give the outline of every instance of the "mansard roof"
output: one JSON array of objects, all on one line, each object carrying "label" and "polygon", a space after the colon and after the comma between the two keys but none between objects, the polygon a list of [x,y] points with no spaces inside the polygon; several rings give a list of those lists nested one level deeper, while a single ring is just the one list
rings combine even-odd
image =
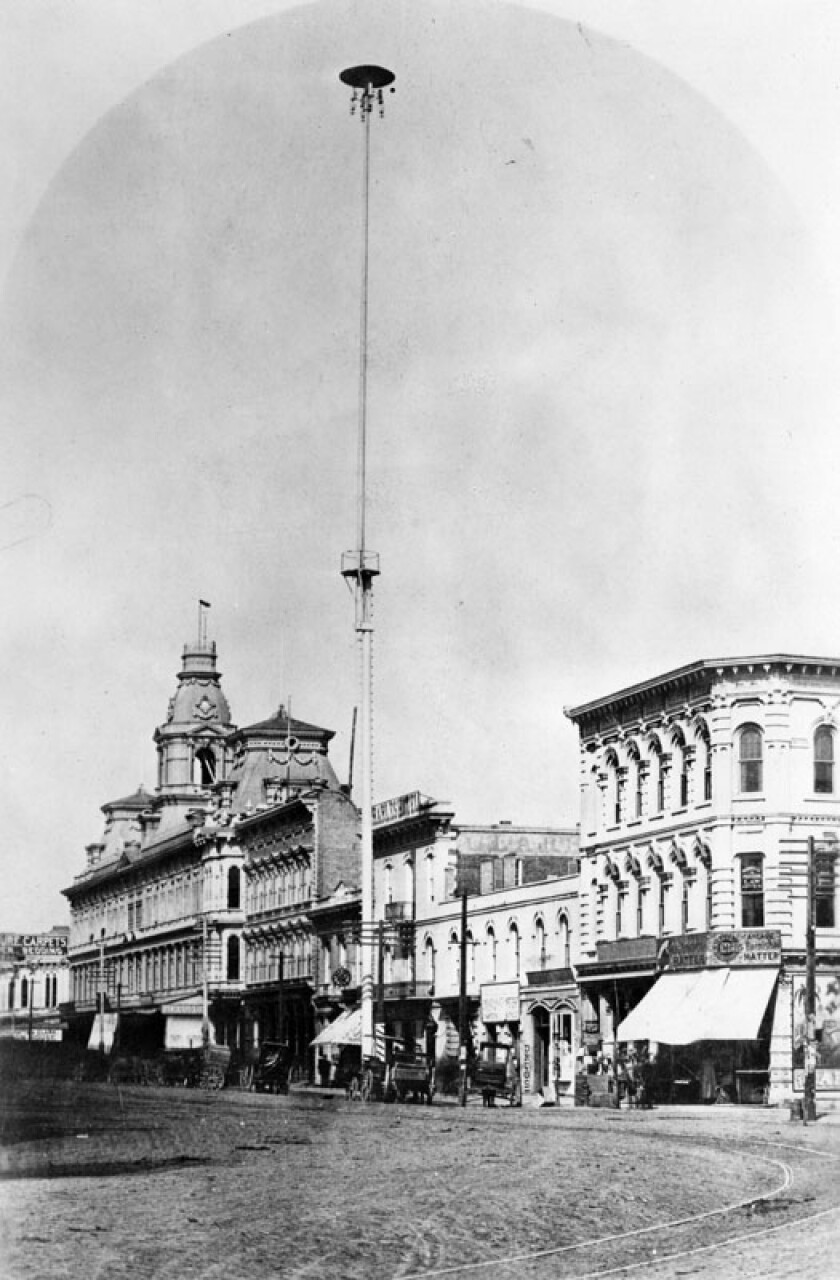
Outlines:
[{"label": "mansard roof", "polygon": [[154,798],[152,794],[146,791],[141,782],[136,792],[123,798],[108,802],[101,806],[101,811],[107,814],[113,810],[122,809],[141,811],[149,807]]},{"label": "mansard roof", "polygon": [[275,714],[265,720],[239,728],[233,736],[238,737],[260,734],[276,734],[283,737],[290,736],[316,736],[329,741],[335,736],[334,731],[308,723],[289,715],[282,704]]}]

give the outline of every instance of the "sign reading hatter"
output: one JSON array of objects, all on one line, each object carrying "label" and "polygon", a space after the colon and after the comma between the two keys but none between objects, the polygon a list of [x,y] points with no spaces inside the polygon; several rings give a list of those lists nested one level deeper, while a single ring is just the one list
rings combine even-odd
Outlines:
[{"label": "sign reading hatter", "polygon": [[689,934],[667,938],[659,951],[659,967],[670,971],[728,967],[778,967],[781,963],[781,932],[774,930],[737,930],[724,932]]}]

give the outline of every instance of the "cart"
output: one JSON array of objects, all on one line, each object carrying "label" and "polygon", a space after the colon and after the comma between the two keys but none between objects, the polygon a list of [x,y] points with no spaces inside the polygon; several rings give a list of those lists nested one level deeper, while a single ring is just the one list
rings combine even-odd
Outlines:
[{"label": "cart", "polygon": [[201,1062],[199,1080],[200,1086],[206,1090],[220,1090],[224,1087],[231,1058],[231,1050],[228,1046],[208,1045],[201,1050]]},{"label": "cart", "polygon": [[274,1041],[265,1041],[260,1048],[258,1061],[254,1069],[251,1087],[251,1091],[289,1094],[289,1075],[291,1063],[288,1044]]},{"label": "cart", "polygon": [[434,1071],[422,1054],[397,1056],[392,1068],[391,1079],[397,1100],[401,1102],[409,1101],[422,1102],[431,1106],[434,1090]]},{"label": "cart", "polygon": [[473,1088],[481,1093],[484,1106],[495,1107],[497,1097],[504,1100],[511,1106],[521,1106],[521,1088],[519,1076],[517,1051],[515,1045],[499,1045],[493,1042],[482,1042],[473,1071],[472,1081]]}]

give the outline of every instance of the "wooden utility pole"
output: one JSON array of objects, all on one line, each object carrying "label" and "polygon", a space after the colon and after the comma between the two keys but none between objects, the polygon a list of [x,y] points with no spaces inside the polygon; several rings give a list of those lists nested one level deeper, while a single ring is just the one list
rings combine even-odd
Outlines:
[{"label": "wooden utility pole", "polygon": [[804,1064],[805,1068],[802,1117],[805,1124],[816,1121],[816,1065],[817,1053],[816,1028],[816,846],[812,836],[808,842],[807,891],[806,918],[806,971],[805,1004],[806,1032],[804,1051]]},{"label": "wooden utility pole", "polygon": [[278,1027],[277,1038],[280,1043],[284,1043],[285,1023],[284,990],[284,952],[277,953],[278,969]]},{"label": "wooden utility pole", "polygon": [[469,1035],[467,1009],[467,911],[468,893],[463,889],[461,897],[460,962],[459,1007],[459,1064],[461,1073],[459,1095],[459,1100],[462,1107],[466,1106],[467,1082],[468,1040]]},{"label": "wooden utility pole", "polygon": [[381,920],[378,924],[378,969],[377,976],[378,998],[378,1008],[377,1017],[374,1022],[373,1038],[374,1048],[374,1056],[378,1056],[376,1052],[376,1022],[380,1024],[385,1050],[385,1060],[390,1062],[390,1055],[388,1051],[388,1041],[385,1037],[385,995],[384,972],[384,944],[385,922]]}]

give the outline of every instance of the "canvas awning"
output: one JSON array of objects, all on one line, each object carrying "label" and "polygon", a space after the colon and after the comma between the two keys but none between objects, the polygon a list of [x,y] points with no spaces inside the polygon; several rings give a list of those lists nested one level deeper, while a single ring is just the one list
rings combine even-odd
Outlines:
[{"label": "canvas awning", "polygon": [[[361,1046],[362,1038],[362,1010],[358,1009],[345,1011],[329,1024],[310,1043],[310,1047],[319,1047],[352,1045]],[[385,1037],[380,1026],[375,1033],[375,1050],[377,1056],[383,1056],[385,1048]]]},{"label": "canvas awning", "polygon": [[111,1053],[118,1024],[118,1015],[114,1013],[97,1013],[94,1018],[87,1049],[96,1050],[102,1049],[107,1053]]},{"label": "canvas awning", "polygon": [[313,1047],[332,1045],[361,1045],[362,1015],[361,1009],[344,1011],[334,1021],[327,1025],[311,1043]]},{"label": "canvas awning", "polygon": [[777,968],[722,968],[663,974],[649,992],[618,1026],[615,1038],[620,1041],[637,1041],[646,1040],[678,1045],[704,1040],[751,1040],[756,1038],[778,975]]}]

